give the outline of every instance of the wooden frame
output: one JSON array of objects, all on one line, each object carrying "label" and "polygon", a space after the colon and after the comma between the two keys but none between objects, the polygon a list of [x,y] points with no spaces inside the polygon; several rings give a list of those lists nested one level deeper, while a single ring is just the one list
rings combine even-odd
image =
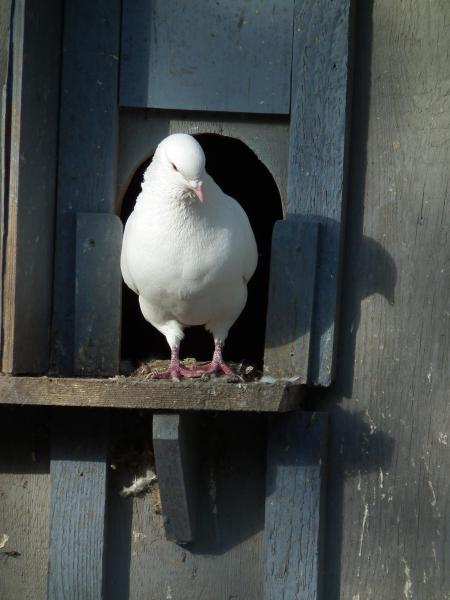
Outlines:
[{"label": "wooden frame", "polygon": [[[59,103],[59,65],[62,19],[62,8],[60,0],[51,0],[42,4],[19,0],[13,4],[11,43],[12,53],[8,84],[12,89],[10,112],[6,116],[11,126],[10,137],[4,148],[11,150],[2,167],[2,177],[9,178],[9,188],[3,199],[7,207],[2,209],[7,221],[5,235],[2,311],[3,336],[2,345],[2,372],[23,373],[44,373],[48,371],[52,297],[54,218],[56,175],[58,111]],[[3,171],[9,160],[9,172]]]}]

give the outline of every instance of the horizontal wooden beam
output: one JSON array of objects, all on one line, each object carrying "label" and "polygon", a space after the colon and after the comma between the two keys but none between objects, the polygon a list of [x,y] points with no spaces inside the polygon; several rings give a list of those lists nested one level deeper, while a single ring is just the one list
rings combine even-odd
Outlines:
[{"label": "horizontal wooden beam", "polygon": [[117,377],[108,379],[25,377],[0,376],[0,404],[45,405],[133,408],[160,410],[198,410],[231,411],[284,412],[300,408],[308,388],[286,382],[266,383],[230,383],[218,380],[177,382],[165,381],[150,381],[134,378]]}]

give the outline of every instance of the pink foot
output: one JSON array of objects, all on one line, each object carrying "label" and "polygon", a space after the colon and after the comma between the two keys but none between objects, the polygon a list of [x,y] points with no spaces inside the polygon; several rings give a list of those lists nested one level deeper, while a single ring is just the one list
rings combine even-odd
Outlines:
[{"label": "pink foot", "polygon": [[222,374],[233,377],[235,379],[241,379],[239,375],[234,372],[223,360],[222,355],[223,344],[221,341],[215,340],[215,348],[212,361],[206,366],[201,368],[203,375],[207,375],[212,374],[218,375]]},{"label": "pink foot", "polygon": [[148,375],[148,379],[170,379],[176,381],[180,381],[181,378],[198,378],[202,376],[204,371],[196,368],[189,369],[182,366],[179,359],[179,347],[174,347],[171,352],[171,359],[169,367],[162,371],[156,371]]}]

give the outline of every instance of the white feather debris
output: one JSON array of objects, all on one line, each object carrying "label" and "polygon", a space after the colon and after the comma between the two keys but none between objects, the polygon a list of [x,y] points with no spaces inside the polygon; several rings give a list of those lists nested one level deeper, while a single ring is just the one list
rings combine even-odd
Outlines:
[{"label": "white feather debris", "polygon": [[5,533],[3,533],[0,538],[0,549],[4,548],[6,545],[9,539],[9,535],[8,535]]},{"label": "white feather debris", "polygon": [[149,490],[150,487],[157,481],[157,477],[155,473],[150,468],[144,477],[136,477],[133,482],[129,487],[124,487],[120,492],[120,496],[126,498],[132,496],[137,496]]}]

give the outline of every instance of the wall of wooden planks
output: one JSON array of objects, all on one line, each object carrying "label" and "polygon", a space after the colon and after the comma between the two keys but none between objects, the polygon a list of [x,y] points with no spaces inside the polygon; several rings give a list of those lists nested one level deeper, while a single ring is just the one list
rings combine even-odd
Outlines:
[{"label": "wall of wooden planks", "polygon": [[[450,6],[446,0],[397,2],[371,0],[360,4],[357,16],[349,197],[336,384],[329,391],[315,394],[310,406],[329,412],[329,449],[324,597],[328,600],[445,599],[450,591],[450,574],[448,569],[450,436],[448,403],[450,334],[449,325],[448,235],[449,211],[448,193],[450,109],[448,90],[448,61]],[[136,457],[146,452],[145,441],[150,435],[150,415],[113,410],[110,484],[108,490],[107,598],[177,598],[188,589],[193,598],[260,598],[263,573],[263,516],[265,465],[265,426],[263,417],[230,415],[221,420],[211,414],[203,424],[202,445],[205,455],[202,473],[205,482],[215,482],[204,491],[204,534],[211,544],[199,545],[193,553],[166,543],[154,494],[126,501],[118,495],[122,485],[129,484],[139,467]],[[46,598],[49,512],[49,411],[45,408],[2,408],[0,447],[0,541],[9,537],[0,550],[0,597]]]}]

